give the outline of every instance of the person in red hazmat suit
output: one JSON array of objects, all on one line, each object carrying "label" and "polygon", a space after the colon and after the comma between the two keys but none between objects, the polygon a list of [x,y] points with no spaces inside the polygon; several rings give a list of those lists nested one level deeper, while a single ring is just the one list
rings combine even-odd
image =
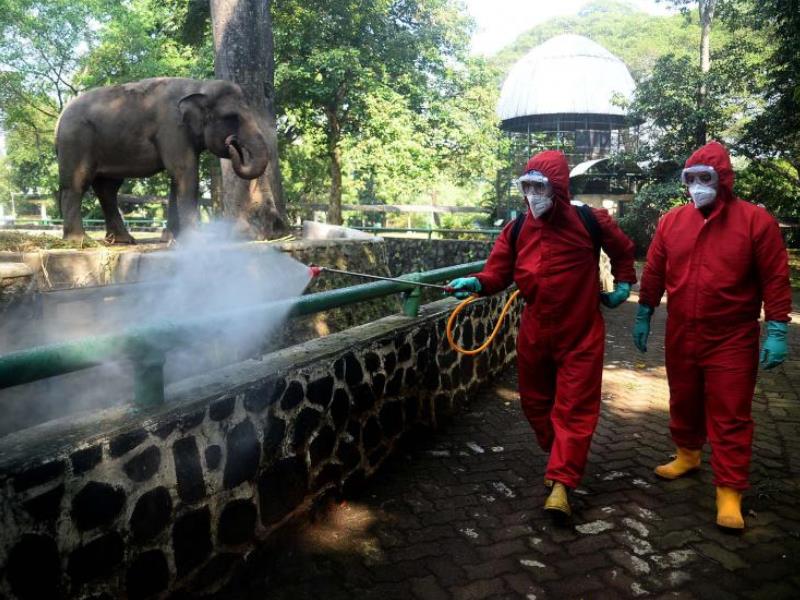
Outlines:
[{"label": "person in red hazmat suit", "polygon": [[528,210],[515,236],[515,222],[509,223],[497,238],[482,273],[450,282],[458,298],[471,294],[489,295],[502,291],[515,281],[525,302],[517,343],[518,380],[522,408],[542,449],[549,454],[544,483],[551,489],[544,508],[557,514],[570,514],[568,491],[578,486],[584,471],[591,440],[599,417],[605,334],[605,328],[599,305],[615,308],[626,300],[636,279],[634,267],[634,246],[604,209],[588,209],[598,231],[600,244],[610,258],[615,282],[614,292],[600,294],[598,250],[578,209],[570,203],[568,162],[560,151],[546,151],[531,157],[518,184],[528,203]]},{"label": "person in red hazmat suit", "polygon": [[661,218],[649,249],[641,285],[639,308],[634,328],[634,342],[640,351],[646,351],[651,317],[666,290],[668,296],[665,351],[670,394],[670,432],[677,449],[676,459],[655,469],[657,476],[674,480],[699,467],[703,445],[708,437],[712,451],[711,464],[716,488],[717,524],[723,528],[739,530],[745,528],[741,508],[742,491],[747,489],[753,427],[751,408],[759,360],[759,316],[763,300],[767,334],[761,353],[761,365],[769,370],[784,361],[787,352],[786,339],[791,301],[788,258],[776,220],[765,209],[737,198],[733,194],[734,175],[726,148],[713,141],[697,150],[687,161],[681,177],[693,202],[673,209]]}]

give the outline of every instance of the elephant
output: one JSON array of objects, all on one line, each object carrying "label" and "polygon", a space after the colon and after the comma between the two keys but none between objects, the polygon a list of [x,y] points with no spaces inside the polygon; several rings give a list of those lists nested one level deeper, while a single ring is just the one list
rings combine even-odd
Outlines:
[{"label": "elephant", "polygon": [[232,82],[220,80],[199,80],[164,77],[93,89],[80,95],[67,104],[59,119],[56,129],[56,148],[59,170],[59,203],[63,220],[63,238],[80,241],[84,236],[81,215],[81,198],[90,185],[99,199],[106,223],[106,240],[112,243],[136,243],[123,222],[117,205],[117,193],[125,178],[143,178],[166,170],[171,178],[167,228],[172,237],[178,237],[180,231],[194,229],[198,221],[199,155],[204,150],[231,161],[234,172],[243,179],[255,179],[265,171],[270,158],[265,134],[239,86]]}]

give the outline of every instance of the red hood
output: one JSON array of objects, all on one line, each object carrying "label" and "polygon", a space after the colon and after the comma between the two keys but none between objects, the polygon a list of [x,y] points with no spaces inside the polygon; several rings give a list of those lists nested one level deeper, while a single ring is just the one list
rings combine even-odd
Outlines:
[{"label": "red hood", "polygon": [[704,165],[713,167],[719,176],[718,197],[724,201],[728,201],[733,198],[734,173],[731,164],[729,155],[725,147],[718,142],[714,141],[703,146],[693,153],[685,163],[685,167],[689,167],[699,165]]},{"label": "red hood", "polygon": [[568,204],[570,200],[569,185],[569,167],[564,154],[559,151],[548,150],[539,153],[529,159],[524,172],[526,173],[532,170],[539,171],[547,177],[554,190],[554,200]]}]

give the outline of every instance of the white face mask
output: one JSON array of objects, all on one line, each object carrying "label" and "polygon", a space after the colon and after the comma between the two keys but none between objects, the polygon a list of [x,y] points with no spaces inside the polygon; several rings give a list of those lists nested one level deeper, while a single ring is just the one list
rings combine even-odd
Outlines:
[{"label": "white face mask", "polygon": [[715,188],[701,183],[695,183],[689,186],[689,193],[697,209],[705,207],[713,203],[716,197],[717,192]]},{"label": "white face mask", "polygon": [[552,208],[553,201],[551,196],[536,194],[527,194],[526,197],[534,217],[538,219],[540,217]]}]

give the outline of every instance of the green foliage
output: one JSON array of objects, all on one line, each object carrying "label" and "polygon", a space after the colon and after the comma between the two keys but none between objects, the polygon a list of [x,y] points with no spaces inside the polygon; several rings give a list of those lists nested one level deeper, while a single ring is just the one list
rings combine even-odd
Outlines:
[{"label": "green foliage", "polygon": [[[699,57],[695,55],[669,54],[658,60],[651,76],[639,85],[632,109],[653,126],[647,151],[650,156],[682,162],[696,147],[695,133],[701,124],[706,126],[710,137],[724,140],[736,155],[747,157],[746,168],[738,170],[737,194],[763,203],[774,213],[784,217],[798,217],[797,199],[800,195],[800,102],[797,93],[800,74],[800,2],[728,0],[716,2],[717,16],[712,37],[711,70],[704,81],[699,68]],[[696,18],[687,10],[698,3],[682,0],[670,2],[681,6],[691,21]],[[708,93],[702,106],[698,105],[697,93],[702,83],[706,84]]]},{"label": "green foliage", "polygon": [[427,124],[423,116],[409,107],[406,99],[398,93],[382,87],[364,99],[364,122],[359,131],[344,143],[345,188],[347,201],[373,200],[380,204],[394,204],[408,202],[430,189],[437,175],[435,161],[436,157],[428,148]]},{"label": "green foliage", "polygon": [[755,203],[762,204],[772,213],[779,216],[781,220],[794,224],[795,228],[784,231],[784,236],[788,246],[794,248],[800,248],[800,233],[796,227],[800,225],[800,203],[798,202],[799,176],[797,169],[791,163],[784,159],[760,159],[747,162],[745,167],[737,171],[734,189],[737,196]]},{"label": "green foliage", "polygon": [[646,185],[636,196],[634,200],[625,206],[625,214],[617,220],[621,228],[635,244],[637,256],[644,256],[655,233],[656,226],[660,217],[670,209],[685,202],[685,193],[684,189],[677,180],[673,178],[673,181],[665,183],[651,183]]},{"label": "green foliage", "polygon": [[749,161],[745,168],[737,171],[734,189],[736,195],[745,199],[768,206],[771,210],[785,216],[800,217],[800,205],[797,201],[797,191],[796,184],[798,177],[797,171],[787,160],[770,160]]},{"label": "green foliage", "polygon": [[184,23],[188,17],[189,3],[185,0],[132,0],[126,3],[120,3],[113,17],[99,33],[97,45],[82,62],[82,70],[78,79],[82,89],[139,80],[144,78],[163,76],[208,78],[213,77],[213,49],[210,36],[204,36],[200,45],[196,47],[183,42],[187,36],[184,30]]},{"label": "green foliage", "polygon": [[496,55],[493,59],[502,72],[507,72],[511,65],[534,47],[557,35],[571,33],[587,37],[598,43],[623,60],[629,68],[634,78],[638,80],[649,74],[660,57],[670,52],[687,53],[696,52],[699,36],[699,27],[695,21],[688,21],[681,15],[656,17],[640,11],[626,2],[610,0],[601,0],[586,5],[577,16],[552,19],[519,36],[513,43]]},{"label": "green foliage", "polygon": [[[468,23],[462,15],[462,7],[452,0],[277,0],[274,4],[277,104],[293,118],[289,126],[296,136],[324,134],[324,147],[317,152],[303,152],[317,167],[325,154],[331,183],[343,170],[345,182],[356,182],[348,191],[349,196],[360,196],[365,189],[375,190],[376,200],[398,197],[397,181],[402,181],[403,194],[412,194],[429,184],[438,155],[426,148],[424,136],[432,131],[429,125],[432,113],[454,83],[452,65],[459,65],[467,43]],[[330,203],[337,205],[341,198],[334,187]],[[289,180],[288,188],[299,187]]]},{"label": "green foliage", "polygon": [[[576,17],[553,19],[525,33],[490,60],[466,57],[466,46],[471,27],[460,0],[273,0],[279,147],[284,187],[290,209],[297,214],[310,204],[327,204],[331,185],[332,149],[339,150],[344,203],[494,204],[497,170],[508,170],[509,140],[500,133],[494,112],[502,78],[514,61],[548,38],[565,32],[588,36],[624,60],[640,84],[633,110],[651,123],[645,156],[680,163],[694,148],[694,134],[700,123],[749,160],[738,173],[737,191],[742,197],[763,201],[775,214],[798,216],[800,148],[800,10],[797,0],[719,0],[712,36],[712,68],[705,83],[701,79],[698,55],[700,32],[695,1],[668,0],[685,12],[661,18],[642,13],[623,1],[601,0],[587,4]],[[66,101],[84,88],[162,75],[206,78],[214,76],[208,0],[0,0],[0,121],[7,134],[7,173],[0,172],[0,194],[9,189],[46,194],[56,190],[56,171],[52,143],[56,117]],[[643,190],[623,219],[640,248],[644,248],[657,215],[682,193],[672,185],[650,185]],[[126,193],[168,195],[168,181],[164,177],[126,183]],[[480,221],[471,215],[439,215],[437,225],[460,227]],[[707,83],[707,103],[697,109],[697,89]],[[411,221],[427,227],[431,215],[417,215]],[[87,198],[86,208],[98,213],[98,203]],[[208,160],[202,168],[207,181]]]},{"label": "green foliage", "polygon": [[[5,131],[12,185],[16,190],[54,194],[57,187],[57,167],[53,144],[57,117],[69,99],[86,88],[162,75],[207,77],[214,71],[210,37],[206,35],[198,48],[189,45],[186,24],[191,20],[196,0],[133,0],[121,3],[110,0],[2,0],[0,7],[0,32],[5,42],[0,49],[0,123]],[[162,180],[127,183],[124,192],[167,195],[168,189]],[[99,216],[99,206],[88,198],[84,205],[90,216]]]},{"label": "green foliage", "polygon": [[0,124],[7,133],[7,146],[14,185],[18,190],[46,192],[56,189],[53,146],[52,141],[57,117],[70,97],[77,93],[78,89],[73,79],[80,66],[81,57],[96,41],[96,28],[88,26],[89,22],[100,24],[111,3],[104,0],[88,0],[82,3],[71,0],[50,0],[46,2],[31,0],[4,0],[0,12],[0,36],[4,41],[0,48]]},{"label": "green foliage", "polygon": [[740,147],[750,158],[766,155],[782,158],[792,163],[795,173],[793,180],[796,197],[800,195],[800,180],[795,176],[800,169],[800,0],[765,0],[760,2],[746,2],[740,9],[739,19],[748,21],[765,36],[773,40],[765,67],[763,97],[767,100],[765,109],[750,122],[743,133]]},{"label": "green foliage", "polygon": [[[698,58],[669,54],[657,60],[652,75],[637,86],[631,112],[647,123],[650,143],[647,153],[664,159],[683,160],[696,148],[696,131],[703,124],[711,138],[730,139],[750,116],[741,108],[758,105],[759,101],[752,88],[752,64],[757,50],[741,43],[737,46],[726,47],[714,55],[711,72],[705,78],[700,71]],[[700,107],[697,100],[698,91],[704,81],[708,90],[705,102]]]},{"label": "green foliage", "polygon": [[499,96],[499,87],[496,83],[500,74],[497,67],[482,59],[473,58],[466,61],[461,69],[448,71],[448,85],[444,93],[433,102],[429,111],[428,125],[429,133],[428,144],[434,147],[445,175],[461,186],[475,187],[487,184],[492,185],[498,170],[504,166],[503,156],[507,156],[509,139],[501,133],[495,111]]}]

